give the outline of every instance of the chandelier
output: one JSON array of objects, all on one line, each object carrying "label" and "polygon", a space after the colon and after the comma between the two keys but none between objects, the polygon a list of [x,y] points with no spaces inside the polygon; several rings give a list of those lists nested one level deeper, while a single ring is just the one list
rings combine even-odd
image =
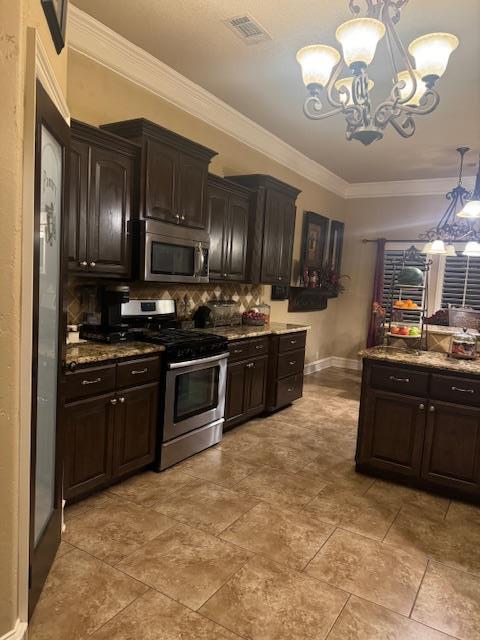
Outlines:
[{"label": "chandelier", "polygon": [[480,256],[480,160],[473,193],[467,190],[462,183],[464,156],[470,149],[466,147],[457,148],[460,157],[458,184],[445,195],[449,203],[445,212],[436,226],[420,235],[420,239],[427,241],[421,253],[455,256],[456,252],[453,242],[467,242],[462,255],[471,256]]},{"label": "chandelier", "polygon": [[[437,80],[445,73],[450,54],[457,48],[459,42],[456,36],[446,33],[432,33],[421,36],[410,43],[407,54],[395,26],[400,20],[401,10],[409,0],[364,0],[366,7],[366,17],[355,17],[339,26],[336,32],[336,39],[341,45],[343,56],[333,47],[317,44],[304,47],[297,52],[297,60],[301,66],[303,81],[309,93],[304,105],[304,113],[309,119],[320,120],[342,113],[346,121],[346,138],[358,140],[366,146],[383,137],[383,132],[389,123],[403,138],[411,137],[415,131],[415,116],[430,114],[439,104],[439,95],[434,88]],[[367,72],[368,66],[373,60],[378,43],[385,36],[392,75],[392,86],[389,96],[374,108],[370,93],[374,85]],[[360,0],[349,0],[349,8],[353,15],[357,16],[361,13]],[[324,112],[323,101],[328,102],[332,109]],[[350,75],[342,77],[345,67]],[[414,69],[410,55],[415,63]]]}]

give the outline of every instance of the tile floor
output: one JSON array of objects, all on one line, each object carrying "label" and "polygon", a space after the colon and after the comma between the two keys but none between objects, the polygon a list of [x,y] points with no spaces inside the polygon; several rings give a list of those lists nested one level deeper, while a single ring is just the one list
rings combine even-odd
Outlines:
[{"label": "tile floor", "polygon": [[226,434],[223,443],[161,474],[148,472],[128,480],[67,509],[65,536],[30,627],[29,640],[239,640],[416,640],[480,640],[480,509],[357,474],[353,470],[359,390],[359,374],[332,369],[306,377],[304,398],[272,417],[252,421]]}]

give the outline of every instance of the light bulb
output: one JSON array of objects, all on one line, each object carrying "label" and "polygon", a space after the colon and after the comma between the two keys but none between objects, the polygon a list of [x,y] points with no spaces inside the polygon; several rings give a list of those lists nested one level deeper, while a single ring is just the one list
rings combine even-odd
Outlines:
[{"label": "light bulb", "polygon": [[311,45],[300,49],[297,53],[296,58],[302,69],[302,77],[307,89],[311,90],[318,87],[323,88],[327,85],[333,70],[340,60],[341,56],[335,48],[325,45]]},{"label": "light bulb", "polygon": [[336,39],[341,43],[345,62],[356,74],[362,67],[367,66],[372,62],[376,49],[378,43],[385,33],[385,26],[381,21],[371,18],[358,18],[346,22],[339,26],[336,32]]},{"label": "light bulb", "polygon": [[469,218],[471,219],[480,218],[480,200],[472,200],[467,202],[462,210],[457,213],[457,216],[463,218]]},{"label": "light bulb", "polygon": [[446,254],[446,250],[444,241],[440,239],[438,239],[433,241],[431,249],[429,253],[432,254],[437,254],[444,255]]},{"label": "light bulb", "polygon": [[464,256],[476,257],[480,256],[480,243],[476,241],[469,241],[466,245],[464,251],[462,252]]},{"label": "light bulb", "polygon": [[446,256],[448,257],[452,257],[457,256],[456,250],[454,245],[450,243],[446,245]]},{"label": "light bulb", "polygon": [[[335,88],[339,91],[341,87],[347,87],[349,94],[349,98],[347,102],[347,94],[343,93],[339,93],[339,99],[342,104],[346,105],[350,105],[354,104],[352,90],[352,86],[354,78],[353,76],[349,76],[341,79],[335,82]],[[374,87],[374,81],[368,78],[368,92]]]},{"label": "light bulb", "polygon": [[[408,102],[407,104],[411,106],[418,106],[421,98],[425,92],[427,88],[418,71],[414,70],[413,72],[415,76],[417,85],[415,93]],[[411,76],[408,70],[405,70],[398,73],[398,80],[405,82],[405,87],[399,90],[400,96],[402,100],[406,99],[412,93],[413,83]]]},{"label": "light bulb", "polygon": [[410,43],[408,50],[415,60],[415,66],[422,79],[428,84],[433,85],[438,78],[442,76],[446,69],[450,55],[458,46],[459,40],[455,35],[447,33],[432,33],[421,36]]},{"label": "light bulb", "polygon": [[421,251],[422,254],[430,254],[432,249],[432,242],[427,242],[423,247]]}]

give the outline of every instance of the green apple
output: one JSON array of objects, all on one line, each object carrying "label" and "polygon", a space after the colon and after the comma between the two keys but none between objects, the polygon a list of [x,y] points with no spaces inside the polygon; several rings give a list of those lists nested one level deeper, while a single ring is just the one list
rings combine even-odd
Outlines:
[{"label": "green apple", "polygon": [[417,327],[411,327],[409,330],[409,335],[412,336],[417,336],[421,335],[421,330]]}]

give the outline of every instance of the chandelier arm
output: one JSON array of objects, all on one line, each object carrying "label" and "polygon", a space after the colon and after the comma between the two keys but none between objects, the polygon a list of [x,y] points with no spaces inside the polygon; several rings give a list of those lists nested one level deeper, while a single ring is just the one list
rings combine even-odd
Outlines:
[{"label": "chandelier arm", "polygon": [[[361,12],[361,8],[359,4],[358,5],[358,0],[349,0],[349,8],[352,14],[358,16]],[[375,12],[375,5],[373,0],[365,0],[366,6],[366,13],[368,17],[372,17]]]},{"label": "chandelier arm", "polygon": [[418,116],[426,115],[434,111],[438,105],[440,100],[440,97],[436,90],[432,89],[427,89],[421,98],[418,106],[414,106],[405,104],[398,103],[397,107],[403,111],[412,115],[420,115]]},{"label": "chandelier arm", "polygon": [[416,128],[415,123],[413,119],[410,115],[406,115],[402,123],[398,122],[397,119],[399,116],[390,118],[387,123],[391,124],[394,129],[404,138],[408,138],[413,136],[415,132]]},{"label": "chandelier arm", "polygon": [[334,108],[327,112],[320,112],[323,106],[318,96],[315,95],[307,97],[304,104],[303,109],[305,116],[313,120],[321,120],[337,114],[343,112],[343,106]]},{"label": "chandelier arm", "polygon": [[[384,6],[382,13],[382,19],[386,27],[387,43],[394,76],[391,97],[396,102],[402,104],[408,104],[416,93],[417,89],[417,78],[415,74],[408,54],[396,30],[395,25],[400,20],[400,9],[407,2],[392,2],[386,0]],[[409,93],[402,98],[399,90],[405,87],[405,81],[398,81],[398,68],[395,59],[393,49],[393,43],[396,46],[409,74],[411,82],[411,88]],[[389,7],[394,7],[395,13],[392,18]],[[396,20],[395,16],[398,16]]]},{"label": "chandelier arm", "polygon": [[[339,107],[344,111],[345,106],[349,101],[351,97],[350,92],[345,86],[345,91],[341,91],[342,94],[347,94],[345,104],[340,100],[336,100],[333,96],[333,89],[345,65],[344,65],[343,58],[336,66],[325,89],[327,99],[332,107],[336,108]],[[340,94],[340,90],[338,93]]]}]

